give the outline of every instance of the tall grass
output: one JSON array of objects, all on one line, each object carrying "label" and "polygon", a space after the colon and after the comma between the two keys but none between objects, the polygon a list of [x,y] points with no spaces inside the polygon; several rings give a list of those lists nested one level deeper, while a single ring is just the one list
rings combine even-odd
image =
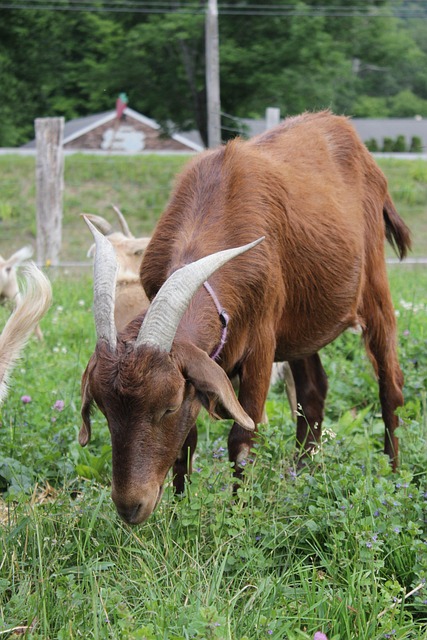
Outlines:
[{"label": "tall grass", "polygon": [[8,399],[2,408],[0,434],[0,549],[0,637],[12,637],[16,627],[33,639],[103,638],[177,640],[194,638],[237,640],[265,638],[312,639],[317,631],[331,639],[427,639],[427,478],[427,349],[427,271],[393,267],[389,272],[398,316],[400,357],[405,376],[406,405],[400,412],[401,466],[394,475],[382,451],[384,427],[380,417],[376,383],[358,336],[347,333],[323,351],[323,360],[330,382],[322,446],[305,469],[297,473],[294,467],[294,423],[280,384],[270,391],[268,403],[269,424],[261,429],[254,459],[234,501],[230,497],[231,473],[225,450],[228,422],[213,422],[203,413],[199,419],[199,443],[193,476],[182,499],[174,499],[170,484],[157,511],[143,527],[129,528],[117,518],[109,493],[111,467],[108,429],[100,413],[94,414],[92,444],[81,450],[75,441],[80,424],[79,380],[94,345],[90,274],[73,279],[53,278],[54,305],[42,323],[45,342],[31,341],[15,371]]}]

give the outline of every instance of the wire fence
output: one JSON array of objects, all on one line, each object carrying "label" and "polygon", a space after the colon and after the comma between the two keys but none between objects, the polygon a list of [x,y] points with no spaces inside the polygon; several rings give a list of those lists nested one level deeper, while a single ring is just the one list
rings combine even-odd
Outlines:
[{"label": "wire fence", "polygon": [[[112,205],[118,206],[127,219],[131,232],[136,236],[150,235],[170,196],[176,176],[190,158],[191,154],[144,155],[78,154],[65,155],[63,201],[62,236],[60,263],[69,265],[85,263],[91,242],[90,232],[81,218],[81,213],[91,213],[104,217],[118,229],[118,223]],[[36,209],[36,166],[34,154],[0,154],[0,254],[6,256],[24,245],[31,245],[35,250],[37,238]]]},{"label": "wire fence", "polygon": [[[58,268],[70,271],[90,268],[91,260],[86,256],[92,240],[89,231],[81,218],[81,213],[92,213],[103,217],[119,229],[112,205],[119,207],[127,219],[131,231],[136,237],[151,235],[159,218],[169,199],[177,176],[193,154],[113,154],[104,152],[95,154],[74,153],[65,155],[65,168],[63,202],[62,241]],[[34,152],[4,152],[0,151],[0,253],[4,258],[27,244],[36,249],[36,177]],[[415,252],[402,265],[427,265],[427,234],[421,218],[427,214],[427,170],[411,183],[393,178],[390,182],[398,208],[405,219],[409,219],[405,213],[418,208],[421,233],[415,230],[414,239]],[[401,263],[390,255],[388,261],[392,265]]]}]

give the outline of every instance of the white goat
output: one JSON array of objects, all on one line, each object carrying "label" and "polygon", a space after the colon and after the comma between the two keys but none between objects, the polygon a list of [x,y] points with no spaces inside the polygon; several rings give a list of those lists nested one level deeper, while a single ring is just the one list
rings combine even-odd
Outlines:
[{"label": "white goat", "polygon": [[[120,331],[139,314],[146,310],[149,304],[144,290],[140,282],[139,271],[144,252],[150,241],[149,237],[134,238],[123,215],[117,207],[113,207],[117,215],[121,231],[115,231],[112,225],[102,217],[91,214],[84,214],[102,234],[106,236],[115,249],[119,270],[117,278],[115,316],[116,327]],[[92,245],[87,253],[88,257],[93,257],[96,245]]]},{"label": "white goat", "polygon": [[[31,246],[26,246],[13,253],[7,260],[0,256],[0,302],[3,303],[10,301],[15,305],[19,304],[21,297],[17,277],[17,267],[30,258],[33,254],[33,250]],[[35,336],[40,340],[43,336],[40,328],[37,324],[34,329]]]},{"label": "white goat", "polygon": [[0,336],[0,403],[4,401],[7,393],[7,384],[12,368],[33,331],[51,304],[52,298],[52,292],[50,283],[46,276],[40,271],[34,263],[30,263],[24,266],[23,271],[26,278],[26,288],[23,294],[19,296],[14,310],[8,320]]}]

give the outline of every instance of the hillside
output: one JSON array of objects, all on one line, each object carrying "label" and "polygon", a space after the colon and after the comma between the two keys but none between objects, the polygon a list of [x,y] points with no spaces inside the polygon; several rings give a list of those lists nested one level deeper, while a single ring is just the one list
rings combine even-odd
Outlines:
[{"label": "hillside", "polygon": [[[137,157],[72,155],[65,158],[64,210],[63,215],[63,240],[61,258],[62,262],[85,262],[91,238],[80,217],[81,212],[95,213],[114,221],[114,214],[111,205],[115,204],[123,211],[134,235],[147,235],[151,233],[168,199],[176,175],[191,156],[162,156],[150,155]],[[35,158],[8,155],[0,157],[0,254],[6,256],[26,244],[36,247],[35,180]],[[412,256],[427,256],[427,162],[420,160],[409,161],[380,158],[379,163],[388,178],[391,193],[401,215],[412,230],[414,246]]]}]

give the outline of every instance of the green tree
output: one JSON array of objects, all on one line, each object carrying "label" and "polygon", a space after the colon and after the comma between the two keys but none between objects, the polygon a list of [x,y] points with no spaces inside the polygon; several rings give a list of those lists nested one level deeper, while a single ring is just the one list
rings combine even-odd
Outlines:
[{"label": "green tree", "polygon": [[411,90],[402,90],[388,100],[388,112],[391,117],[410,117],[416,115],[427,116],[427,100],[415,95]]},{"label": "green tree", "polygon": [[[353,29],[348,35],[347,53],[352,56],[353,64],[353,71],[359,81],[359,94],[356,100],[359,106],[359,115],[371,115],[361,113],[360,105],[363,104],[363,97],[368,96],[372,98],[386,98],[390,107],[389,99],[405,90],[422,96],[425,89],[427,57],[404,26],[404,21],[391,17],[369,19],[365,18],[355,19],[353,23]],[[395,108],[393,115],[400,116],[408,115],[408,113],[398,112]]]},{"label": "green tree", "polygon": [[1,107],[0,144],[21,143],[33,136],[33,122],[36,117],[63,115],[68,119],[101,108],[112,108],[118,88],[112,85],[109,69],[109,63],[120,35],[117,27],[104,15],[88,12],[64,12],[12,9],[1,12],[0,31],[0,78],[3,91],[9,97],[6,105],[4,99]]},{"label": "green tree", "polygon": [[383,118],[389,116],[389,110],[387,104],[387,99],[384,97],[373,97],[365,95],[359,95],[353,103],[351,112],[353,117],[358,117]]},{"label": "green tree", "polygon": [[[113,108],[117,94],[126,90],[132,107],[160,122],[167,131],[197,128],[206,142],[206,107],[204,11],[207,0],[195,0],[167,13],[147,14],[140,12],[112,11],[112,5],[101,0],[90,0],[95,11],[55,11],[20,8],[19,0],[9,0],[16,8],[6,9],[0,5],[0,81],[4,98],[0,105],[0,145],[18,144],[32,138],[34,117],[62,115],[67,119]],[[242,117],[263,117],[267,106],[278,106],[283,115],[328,107],[336,111],[362,117],[374,117],[426,115],[427,89],[427,20],[403,20],[394,14],[400,5],[388,0],[353,0],[351,13],[346,0],[337,0],[332,4],[319,0],[310,0],[289,5],[288,0],[276,0],[274,13],[270,3],[256,3],[252,0],[228,0],[226,10],[219,12],[221,106],[228,115]],[[62,9],[76,9],[73,0],[63,0]],[[418,8],[418,3],[405,1],[401,6]]]},{"label": "green tree", "polygon": [[131,105],[145,114],[156,119],[165,129],[170,131],[173,123],[182,129],[197,127],[206,141],[206,106],[204,48],[204,18],[202,14],[168,14],[164,16],[151,16],[144,22],[140,22],[128,31],[120,49],[120,55],[116,56],[112,69],[113,77],[120,78],[129,95]]},{"label": "green tree", "polygon": [[17,81],[14,74],[10,59],[6,52],[0,50],[0,85],[2,88],[2,100],[0,100],[0,144],[3,146],[15,146],[20,142],[18,130],[16,126],[16,106],[18,101],[19,89]]}]

